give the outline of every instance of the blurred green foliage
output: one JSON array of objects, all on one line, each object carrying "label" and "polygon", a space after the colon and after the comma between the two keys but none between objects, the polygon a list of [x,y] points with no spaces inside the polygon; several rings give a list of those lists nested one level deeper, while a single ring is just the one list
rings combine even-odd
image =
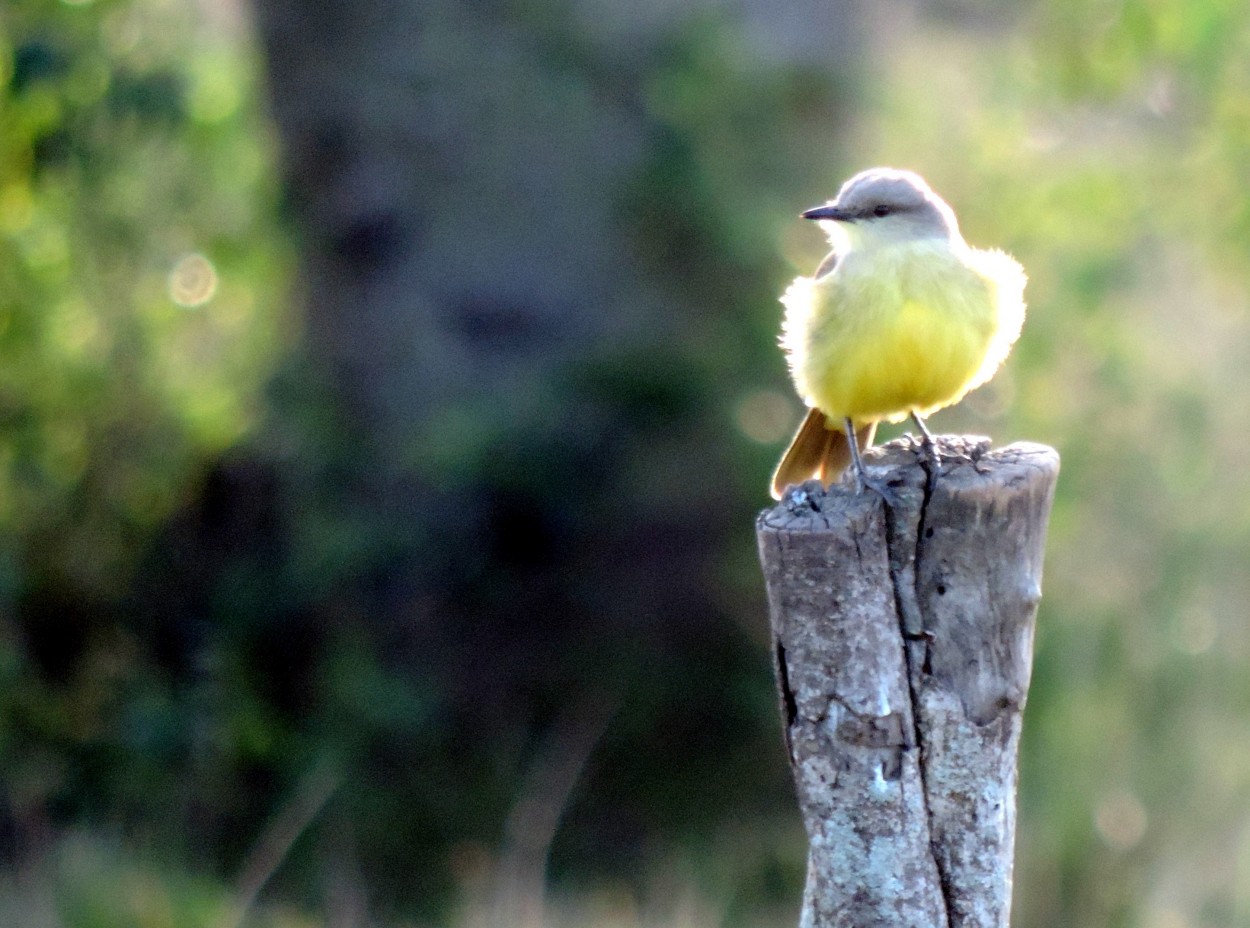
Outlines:
[{"label": "blurred green foliage", "polygon": [[[180,6],[153,4],[21,2],[4,11],[0,73],[6,89],[0,113],[0,217],[5,246],[0,255],[3,307],[0,328],[4,456],[0,466],[0,519],[7,563],[54,576],[85,593],[114,593],[128,581],[137,546],[186,497],[189,475],[245,433],[255,420],[257,391],[272,365],[279,325],[283,247],[276,231],[268,136],[259,117],[248,47]],[[12,603],[23,581],[11,565],[1,594]]]},{"label": "blurred green foliage", "polygon": [[[992,384],[937,420],[938,428],[1048,441],[1063,453],[1023,754],[1016,925],[1226,927],[1250,925],[1250,570],[1250,470],[1241,465],[1250,391],[1250,9],[1226,0],[1035,3],[951,3],[875,25],[862,84],[833,83],[824,68],[765,62],[726,17],[695,17],[628,67],[586,29],[520,5],[516,19],[544,40],[551,72],[615,76],[647,126],[638,168],[614,197],[637,266],[663,295],[707,310],[681,320],[663,356],[648,346],[584,362],[567,376],[676,462],[707,446],[730,508],[759,494],[792,405],[775,341],[780,289],[821,258],[819,237],[791,217],[870,163],[915,167],[955,206],[969,241],[1011,250],[1030,271],[1030,316],[1014,359]],[[400,674],[351,601],[335,598],[346,579],[382,573],[413,544],[429,549],[428,572],[451,571],[434,536],[384,534],[353,505],[350,477],[362,453],[355,428],[293,357],[285,296],[292,275],[253,41],[234,7],[139,0],[21,1],[0,12],[0,765],[5,860],[34,873],[0,884],[0,913],[40,911],[51,925],[212,924],[230,909],[227,879],[310,765],[342,762],[353,778],[326,814],[329,838],[376,849],[376,884],[477,890],[524,745],[491,764],[443,749],[438,681]],[[618,901],[644,880],[660,895],[717,897],[692,907],[700,924],[756,923],[797,891],[802,856],[792,816],[712,827],[688,821],[689,783],[629,754],[676,688],[677,665],[653,665],[603,741],[605,794],[643,804],[672,831],[653,870],[600,892],[578,863],[595,855],[595,814],[573,807],[569,843],[553,848],[563,885],[598,924],[634,924],[645,915]],[[696,686],[733,706],[745,755],[774,738],[763,648],[759,674],[744,672],[732,641],[758,643],[762,618],[747,518],[703,582],[724,603],[726,650],[708,654]],[[213,493],[268,493],[272,475],[235,454],[265,442],[292,453],[296,519],[281,542],[190,564],[177,560]],[[497,424],[455,407],[430,425],[432,471],[486,475],[523,503],[560,475],[544,446],[493,455]],[[176,625],[194,643],[160,641],[161,609],[181,617],[188,588],[212,593],[211,627]],[[677,467],[634,475],[638,494],[679,495]],[[732,800],[775,781],[738,775],[752,758],[737,757],[722,789]],[[681,775],[716,778],[726,758],[707,753]],[[291,678],[272,654],[304,655],[315,673]],[[272,925],[318,923],[272,909]],[[423,833],[441,850],[405,847]],[[694,421],[684,441],[664,426]],[[674,740],[671,751],[723,743]],[[164,650],[200,661],[179,668]],[[317,603],[318,625],[299,621]]]},{"label": "blurred green foliage", "polygon": [[1128,3],[1122,4],[1031,4],[990,28],[997,41],[984,42],[983,27],[959,18],[927,23],[899,38],[869,131],[864,160],[894,159],[917,167],[957,204],[966,236],[975,243],[998,243],[1017,254],[1031,274],[1027,331],[1004,378],[942,423],[976,429],[1004,394],[1011,402],[996,436],[1047,439],[1063,452],[1063,472],[1053,519],[1033,691],[1026,718],[1017,889],[1018,924],[1228,926],[1250,924],[1250,777],[1232,771],[1249,769],[1250,692],[1245,684],[1250,648],[1246,615],[1249,483],[1240,461],[1250,349],[1248,142],[1247,9],[1235,3]]},{"label": "blurred green foliage", "polygon": [[50,815],[141,806],[168,776],[166,747],[188,720],[161,695],[144,643],[122,618],[145,554],[172,515],[188,503],[213,459],[255,428],[284,327],[288,253],[279,231],[270,132],[260,114],[254,54],[240,23],[207,20],[185,4],[111,2],[76,4],[23,0],[0,11],[0,488],[0,773],[7,830],[40,831]]}]

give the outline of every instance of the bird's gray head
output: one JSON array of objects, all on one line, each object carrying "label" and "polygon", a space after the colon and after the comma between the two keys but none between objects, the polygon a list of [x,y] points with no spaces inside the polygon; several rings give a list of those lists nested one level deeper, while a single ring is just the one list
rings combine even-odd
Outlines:
[{"label": "bird's gray head", "polygon": [[802,214],[803,218],[824,221],[826,229],[834,240],[845,239],[847,245],[881,244],[931,238],[954,240],[959,238],[958,224],[951,208],[932,190],[924,179],[913,172],[888,168],[875,168],[861,172],[845,182],[834,200],[824,206],[808,210]]}]

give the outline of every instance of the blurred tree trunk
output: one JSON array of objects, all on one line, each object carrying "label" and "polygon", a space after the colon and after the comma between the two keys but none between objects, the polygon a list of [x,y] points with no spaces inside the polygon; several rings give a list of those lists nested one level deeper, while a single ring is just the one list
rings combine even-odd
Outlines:
[{"label": "blurred tree trunk", "polygon": [[342,5],[284,0],[258,0],[274,115],[280,128],[292,217],[302,237],[302,287],[309,353],[365,427],[393,441],[418,435],[424,419],[449,404],[506,422],[535,415],[533,389],[612,324],[631,329],[635,323],[611,318],[623,284],[611,200],[640,154],[639,126],[620,101],[593,100],[596,88],[583,77],[555,74],[540,61],[536,40],[494,4],[416,3],[378,0]]},{"label": "blurred tree trunk", "polygon": [[[323,638],[364,633],[366,650],[426,701],[410,711],[425,723],[405,739],[368,720],[346,728],[392,761],[386,788],[410,789],[411,826],[444,831],[423,843],[436,856],[451,831],[495,844],[527,755],[563,705],[592,691],[624,702],[596,756],[611,756],[581,793],[568,834],[569,857],[598,862],[636,850],[666,820],[711,823],[730,806],[787,797],[785,769],[776,751],[762,623],[756,639],[741,633],[765,608],[719,586],[726,550],[745,547],[758,496],[738,478],[744,452],[724,424],[763,356],[779,375],[771,318],[761,332],[759,307],[772,304],[773,247],[752,217],[787,185],[827,174],[838,103],[826,56],[856,32],[850,3],[811,5],[827,44],[793,23],[757,33],[760,59],[734,61],[726,16],[714,7],[632,10],[593,0],[546,9],[500,3],[255,0],[292,221],[299,240],[306,371],[278,406],[272,441],[296,473],[286,506],[295,539],[289,577],[312,572],[291,606]],[[743,766],[731,789],[710,804],[698,767],[712,756]],[[637,785],[659,769],[647,760],[675,743],[662,775],[673,807],[659,808]],[[405,825],[383,814],[376,832],[355,828],[362,849],[401,840]],[[724,707],[725,679],[751,679],[758,701]],[[314,383],[329,395],[329,412],[306,399]],[[693,86],[705,101],[692,109],[676,92]],[[330,521],[337,541],[309,554]],[[312,687],[315,674],[296,675],[287,688]],[[444,858],[405,872],[440,873]],[[281,622],[273,646],[286,648],[290,629]]]},{"label": "blurred tree trunk", "polygon": [[[708,307],[668,302],[632,264],[636,229],[624,228],[621,195],[646,162],[656,127],[645,97],[648,59],[689,12],[611,13],[594,0],[553,10],[547,23],[502,4],[368,0],[344,6],[295,0],[256,0],[274,115],[280,129],[291,213],[302,236],[302,285],[309,351],[355,414],[386,436],[412,435],[415,423],[445,404],[473,404],[473,411],[508,422],[535,416],[533,390],[603,337],[659,342],[676,328],[666,323],[653,331],[657,314],[701,315]],[[840,62],[859,34],[850,3],[798,4],[783,18],[760,2],[746,5],[752,40],[777,61]],[[794,160],[810,163],[811,153],[799,151]]]}]

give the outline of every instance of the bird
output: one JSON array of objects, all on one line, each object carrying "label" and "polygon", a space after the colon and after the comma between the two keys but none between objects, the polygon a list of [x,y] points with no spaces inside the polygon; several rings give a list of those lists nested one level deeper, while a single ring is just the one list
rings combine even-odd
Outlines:
[{"label": "bird", "polygon": [[859,452],[871,445],[878,422],[898,422],[911,415],[921,432],[924,447],[935,463],[938,453],[923,418],[958,401],[994,376],[1017,340],[1024,320],[1026,275],[1019,262],[1001,250],[972,248],[964,241],[953,210],[918,173],[883,166],[862,171],[844,182],[835,198],[800,215],[820,223],[833,248],[811,277],[798,276],[784,292],[781,344],[795,388],[809,409],[773,474],[770,494],[780,500],[787,487],[815,478],[828,488],[851,466],[858,487],[873,489],[890,504],[893,495],[865,471]]}]

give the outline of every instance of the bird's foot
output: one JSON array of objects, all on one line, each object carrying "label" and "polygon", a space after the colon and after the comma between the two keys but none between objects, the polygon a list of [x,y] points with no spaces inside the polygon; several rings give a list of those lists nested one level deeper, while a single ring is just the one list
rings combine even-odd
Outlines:
[{"label": "bird's foot", "polygon": [[932,474],[936,476],[940,469],[942,463],[942,459],[937,445],[931,436],[925,436],[919,442],[922,461],[928,471]]},{"label": "bird's foot", "polygon": [[898,497],[886,483],[869,476],[863,462],[858,445],[855,422],[850,418],[845,418],[844,423],[844,430],[847,437],[849,451],[851,459],[851,472],[855,481],[857,492],[861,492],[865,489],[871,490],[881,498],[887,507],[897,508],[900,502]]},{"label": "bird's foot", "polygon": [[865,470],[860,470],[854,475],[858,493],[867,490],[877,494],[888,507],[896,508],[900,505],[901,501],[893,489],[884,481],[869,476]]},{"label": "bird's foot", "polygon": [[921,417],[913,412],[912,417],[922,436],[919,440],[922,458],[927,470],[932,477],[937,477],[941,464],[941,456],[934,438]]}]

